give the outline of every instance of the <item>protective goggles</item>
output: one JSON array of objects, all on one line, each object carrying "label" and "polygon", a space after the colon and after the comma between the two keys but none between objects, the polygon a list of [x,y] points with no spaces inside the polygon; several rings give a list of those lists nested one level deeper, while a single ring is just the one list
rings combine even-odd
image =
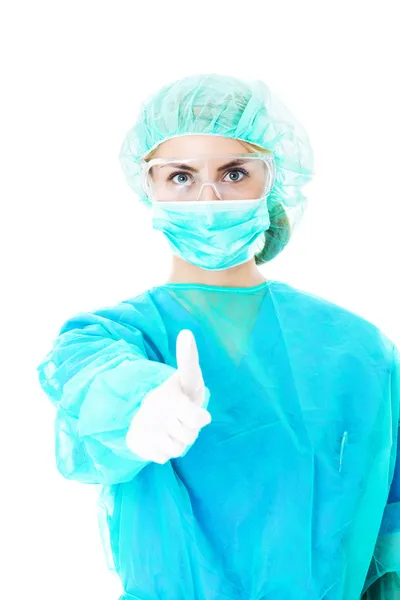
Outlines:
[{"label": "protective goggles", "polygon": [[275,168],[273,155],[260,152],[229,155],[209,155],[202,157],[178,158],[156,158],[148,161],[142,160],[140,164],[143,189],[151,202],[202,201],[227,200],[256,200],[268,195],[273,186],[275,178]]}]

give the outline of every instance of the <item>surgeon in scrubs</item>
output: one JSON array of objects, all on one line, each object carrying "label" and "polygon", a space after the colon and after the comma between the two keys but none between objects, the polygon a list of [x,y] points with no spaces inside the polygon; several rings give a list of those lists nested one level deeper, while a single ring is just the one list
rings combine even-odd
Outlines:
[{"label": "surgeon in scrubs", "polygon": [[136,196],[152,210],[152,225],[165,236],[171,249],[171,268],[168,281],[113,305],[72,315],[61,327],[50,351],[37,368],[40,384],[55,406],[55,447],[58,470],[65,478],[101,486],[99,517],[110,568],[118,575],[124,591],[119,600],[360,600],[392,600],[400,597],[400,470],[397,462],[400,388],[400,353],[393,343],[371,322],[329,301],[265,276],[258,266],[269,262],[287,246],[308,202],[302,190],[313,175],[313,153],[306,133],[280,99],[262,82],[214,74],[198,74],[167,84],[145,100],[121,147],[120,160],[125,175]]}]

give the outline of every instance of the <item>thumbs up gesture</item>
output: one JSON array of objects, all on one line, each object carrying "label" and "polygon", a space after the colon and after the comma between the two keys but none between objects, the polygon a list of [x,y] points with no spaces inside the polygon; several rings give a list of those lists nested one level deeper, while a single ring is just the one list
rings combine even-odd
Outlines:
[{"label": "thumbs up gesture", "polygon": [[199,435],[200,429],[211,422],[211,416],[207,410],[202,408],[205,398],[206,390],[200,366],[196,342],[192,332],[188,330],[183,330],[178,334],[176,346],[177,371],[163,383],[147,394],[133,419],[126,437],[127,444],[131,451],[145,460],[163,464],[172,458],[176,458],[184,454],[188,447],[192,445]]}]

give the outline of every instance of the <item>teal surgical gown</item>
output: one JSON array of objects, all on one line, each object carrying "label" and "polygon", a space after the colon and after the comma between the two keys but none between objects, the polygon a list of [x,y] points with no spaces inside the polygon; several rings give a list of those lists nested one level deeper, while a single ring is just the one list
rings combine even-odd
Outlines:
[{"label": "teal surgical gown", "polygon": [[[400,470],[397,458],[400,389],[400,362],[398,349],[376,326],[348,310],[282,282],[269,280],[252,288],[234,288],[182,283],[161,285],[112,306],[77,314],[65,322],[38,370],[41,385],[56,408],[55,437],[57,468],[64,477],[89,484],[101,484],[100,517],[105,551],[124,588],[123,600],[357,600],[361,597],[392,600],[400,575]],[[205,383],[209,392],[208,410],[213,417],[186,454],[163,465],[145,462],[129,450],[124,436],[146,393],[169,377],[176,370],[176,337],[181,329],[189,329],[195,334]]]}]

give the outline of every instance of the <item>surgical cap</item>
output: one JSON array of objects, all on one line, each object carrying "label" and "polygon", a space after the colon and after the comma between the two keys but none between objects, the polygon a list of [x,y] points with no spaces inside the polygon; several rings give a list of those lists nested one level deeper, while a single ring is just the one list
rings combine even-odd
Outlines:
[{"label": "surgical cap", "polygon": [[245,80],[230,76],[215,74],[196,74],[181,79],[164,86],[142,103],[135,123],[128,132],[123,142],[119,157],[122,168],[129,184],[142,202],[151,205],[141,185],[139,161],[160,144],[168,139],[182,135],[199,134],[218,135],[243,141],[257,145],[271,152],[275,160],[276,175],[274,184],[267,199],[272,227],[265,233],[266,241],[263,258],[258,262],[266,262],[278,254],[288,242],[306,207],[307,199],[301,189],[314,175],[313,153],[309,139],[303,127],[294,117],[280,98],[273,93],[262,80]]}]

